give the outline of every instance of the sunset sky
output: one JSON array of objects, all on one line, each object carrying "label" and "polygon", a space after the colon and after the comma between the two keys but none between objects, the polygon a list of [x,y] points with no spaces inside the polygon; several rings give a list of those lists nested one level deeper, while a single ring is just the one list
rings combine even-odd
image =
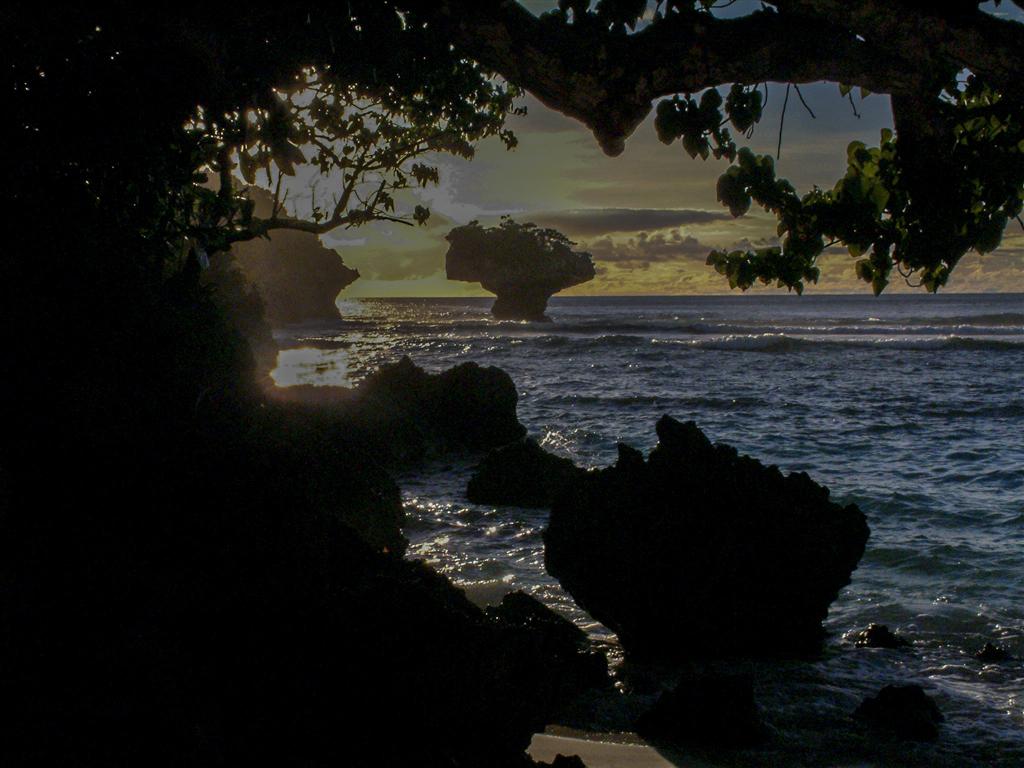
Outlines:
[{"label": "sunset sky", "polygon": [[[445,234],[452,227],[476,219],[485,225],[496,223],[502,214],[558,228],[593,255],[598,274],[595,280],[564,293],[571,295],[728,293],[724,279],[704,264],[709,249],[773,242],[775,220],[758,209],[736,220],[716,201],[715,183],[727,162],[691,160],[678,143],[666,147],[656,139],[652,115],[637,129],[619,158],[604,156],[586,127],[549,109],[527,95],[527,115],[509,121],[519,140],[519,148],[508,152],[496,138],[480,144],[474,161],[440,157],[441,184],[417,194],[433,212],[427,227],[412,228],[380,223],[327,235],[325,244],[338,250],[346,263],[359,269],[363,277],[343,292],[345,297],[487,295],[477,285],[448,281],[444,275]],[[887,96],[853,94],[858,116],[835,84],[821,83],[800,88],[815,120],[792,91],[785,116],[779,174],[791,180],[801,195],[814,184],[830,188],[845,171],[845,147],[854,139],[877,145],[879,130],[892,124]],[[999,251],[986,256],[968,254],[954,272],[947,291],[1024,291],[1024,230],[1012,221]],[[756,152],[775,154],[786,85],[772,83],[764,116],[748,145]],[[853,275],[854,259],[844,251],[824,257],[822,281],[808,290],[820,292],[868,291]],[[889,290],[908,290],[898,277]],[[551,4],[536,1],[533,10]]]}]

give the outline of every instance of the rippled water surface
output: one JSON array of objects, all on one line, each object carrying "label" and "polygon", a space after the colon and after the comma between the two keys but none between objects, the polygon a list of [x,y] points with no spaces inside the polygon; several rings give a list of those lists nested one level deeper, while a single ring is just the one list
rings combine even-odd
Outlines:
[{"label": "rippled water surface", "polygon": [[[948,717],[939,746],[885,752],[876,760],[917,765],[1024,765],[1024,664],[982,665],[970,655],[988,639],[1006,646],[1019,659],[1024,652],[1024,295],[841,297],[749,296],[658,298],[553,299],[550,324],[491,321],[488,300],[367,300],[344,302],[339,321],[291,327],[280,332],[279,383],[353,384],[379,365],[405,354],[432,371],[470,360],[501,367],[513,377],[520,394],[519,417],[546,447],[589,467],[613,462],[618,440],[649,450],[656,440],[653,425],[662,413],[696,421],[709,436],[786,470],[802,470],[831,488],[837,500],[857,502],[867,514],[873,535],[851,585],[831,608],[829,652],[815,663],[766,665],[755,670],[760,698],[786,746],[774,760],[820,765],[872,750],[846,717],[864,695],[889,682],[919,681],[933,693]],[[434,561],[479,601],[495,600],[511,588],[526,588],[600,636],[607,637],[543,572],[541,537],[546,511],[472,506],[463,499],[471,461],[458,461],[401,478],[408,509],[412,554]],[[914,641],[909,651],[854,650],[848,634],[872,621],[886,623]]]}]

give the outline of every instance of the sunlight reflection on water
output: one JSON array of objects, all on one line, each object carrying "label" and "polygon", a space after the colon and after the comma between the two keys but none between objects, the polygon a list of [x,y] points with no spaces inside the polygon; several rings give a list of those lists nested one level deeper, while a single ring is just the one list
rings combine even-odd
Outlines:
[{"label": "sunlight reflection on water", "polygon": [[309,347],[299,347],[279,351],[277,358],[277,365],[270,375],[276,386],[281,387],[300,385],[352,387],[348,369],[349,355],[344,349],[321,349]]}]

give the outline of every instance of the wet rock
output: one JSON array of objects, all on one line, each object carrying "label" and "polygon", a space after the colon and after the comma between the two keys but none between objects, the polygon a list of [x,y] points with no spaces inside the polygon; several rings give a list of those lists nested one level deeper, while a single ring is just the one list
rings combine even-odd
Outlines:
[{"label": "wet rock", "polygon": [[867,697],[854,713],[854,717],[863,721],[876,728],[890,733],[898,738],[921,741],[935,740],[938,736],[938,725],[944,718],[935,702],[917,685],[891,685],[883,688],[876,697]]},{"label": "wet rock", "polygon": [[713,445],[693,422],[681,423],[665,416],[657,424],[659,443],[645,462],[632,449],[621,449],[617,465],[578,477],[554,502],[545,538],[545,565],[584,610],[617,633],[626,652],[638,656],[802,655],[819,651],[823,635],[821,622],[862,555],[869,533],[863,513],[854,505],[840,506],[830,501],[828,489],[810,480],[805,473],[784,474],[724,445]]},{"label": "wet rock", "polygon": [[546,451],[533,439],[526,439],[492,450],[477,467],[467,486],[467,497],[471,502],[479,504],[508,505],[540,508],[549,507],[557,493],[585,470],[575,466],[571,460],[559,457]]},{"label": "wet rock", "polygon": [[765,732],[754,697],[752,679],[746,675],[709,675],[683,679],[673,691],[663,693],[652,709],[642,715],[636,723],[637,733],[649,741],[709,745],[730,748],[752,746],[764,740]]},{"label": "wet rock", "polygon": [[1003,648],[988,642],[974,654],[974,658],[985,663],[996,663],[1010,660],[1013,658],[1009,652]]},{"label": "wet rock", "polygon": [[571,251],[573,243],[555,230],[538,228],[532,224],[519,224],[506,217],[498,227],[483,228],[476,222],[453,229],[446,237],[450,244],[446,257],[446,274],[448,279],[480,283],[484,288],[497,296],[491,312],[496,318],[537,321],[549,320],[545,315],[548,299],[559,291],[593,279],[596,273],[589,253]]},{"label": "wet rock", "polygon": [[885,625],[873,623],[857,634],[855,641],[855,647],[895,649],[911,646],[910,642],[894,633]]},{"label": "wet rock", "polygon": [[591,688],[604,688],[611,685],[606,656],[593,649],[586,634],[574,624],[525,593],[518,591],[505,595],[500,604],[486,609],[487,616],[507,628],[517,628],[528,631],[537,646],[538,657],[551,659],[559,666],[561,678],[570,693]]}]

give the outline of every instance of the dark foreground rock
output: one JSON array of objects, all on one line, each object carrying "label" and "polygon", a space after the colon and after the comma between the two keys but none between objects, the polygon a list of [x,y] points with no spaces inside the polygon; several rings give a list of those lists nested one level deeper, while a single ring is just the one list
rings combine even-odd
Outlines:
[{"label": "dark foreground rock", "polygon": [[501,369],[465,363],[436,374],[426,372],[406,356],[396,363],[382,366],[356,388],[297,386],[274,391],[274,400],[286,406],[291,418],[305,421],[321,431],[328,430],[337,445],[353,445],[366,455],[388,465],[405,464],[450,451],[486,450],[523,438],[525,431],[516,414],[518,394],[512,379]]},{"label": "dark foreground rock", "polygon": [[[6,715],[0,758],[4,765],[252,765],[480,767],[519,768],[531,763],[523,750],[583,686],[594,661],[587,651],[560,641],[539,609],[536,623],[501,612],[487,616],[444,578],[424,565],[376,551],[335,520],[315,516],[279,493],[237,493],[231,483],[218,494],[208,488],[208,508],[178,508],[179,495],[168,498],[166,508],[143,504],[126,520],[87,521],[57,532],[40,520],[31,531],[19,525],[17,553],[4,546],[2,620],[5,691],[19,709]],[[240,508],[220,506],[245,499]]]},{"label": "dark foreground rock", "polygon": [[491,312],[496,318],[535,321],[548,320],[545,313],[549,298],[557,292],[593,279],[596,273],[589,253],[572,251],[573,243],[555,230],[539,228],[532,224],[520,224],[506,218],[499,227],[483,228],[476,222],[453,229],[446,237],[451,245],[445,257],[447,279],[479,283],[497,296]]},{"label": "dark foreground rock", "polygon": [[467,497],[472,503],[542,508],[549,507],[557,493],[586,472],[568,459],[556,456],[546,451],[533,439],[525,439],[491,450],[476,468],[467,485]]},{"label": "dark foreground rock", "polygon": [[876,697],[867,697],[855,712],[854,717],[867,723],[898,738],[919,741],[935,740],[938,736],[938,726],[944,718],[935,702],[917,685],[885,686]]},{"label": "dark foreground rock", "polygon": [[986,643],[983,647],[974,654],[974,658],[985,663],[997,663],[1010,660],[1014,657],[1005,649],[990,643]]},{"label": "dark foreground rock", "polygon": [[855,646],[863,648],[876,648],[895,649],[909,647],[910,642],[894,633],[885,625],[872,623],[866,628],[858,633],[855,639]]},{"label": "dark foreground rock", "polygon": [[692,678],[684,678],[673,691],[663,693],[652,709],[642,715],[636,723],[637,733],[648,741],[687,744],[712,745],[725,748],[748,747],[762,742],[766,734],[754,697],[752,679],[746,675],[709,675]]},{"label": "dark foreground rock", "polygon": [[593,648],[586,634],[574,624],[545,606],[534,598],[520,591],[516,591],[506,595],[498,606],[488,607],[485,613],[503,626],[527,630],[537,646],[538,658],[549,659],[559,666],[561,685],[565,686],[567,697],[583,689],[607,687],[611,685],[606,656]]},{"label": "dark foreground rock", "polygon": [[724,445],[714,446],[692,422],[680,423],[666,416],[657,423],[659,442],[645,463],[640,453],[623,445],[617,465],[581,476],[555,500],[545,536],[545,565],[584,610],[617,633],[626,652],[640,656],[802,655],[819,651],[823,635],[821,622],[862,555],[869,533],[863,513],[853,505],[842,507],[829,501],[828,489],[811,481],[805,473],[784,474]]}]

